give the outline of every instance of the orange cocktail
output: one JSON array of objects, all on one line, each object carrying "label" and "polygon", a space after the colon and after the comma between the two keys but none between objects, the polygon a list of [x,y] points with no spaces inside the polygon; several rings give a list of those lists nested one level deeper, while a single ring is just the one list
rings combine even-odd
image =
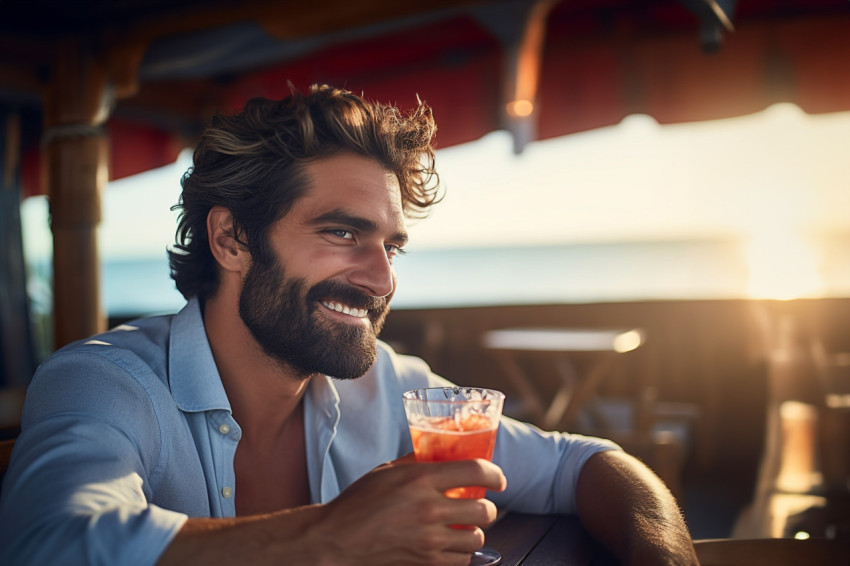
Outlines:
[{"label": "orange cocktail", "polygon": [[[489,389],[466,387],[444,387],[440,388],[425,388],[408,391],[402,395],[416,460],[420,462],[439,462],[469,459],[492,459],[505,396],[501,392]],[[495,566],[501,562],[501,555],[497,550],[485,547],[472,553],[469,566]],[[456,498],[484,498],[486,488],[474,486],[459,486],[446,491],[446,496]],[[454,528],[471,528],[463,525],[448,525]]]},{"label": "orange cocktail", "polygon": [[[504,398],[504,393],[489,389],[469,387],[416,388],[403,394],[403,400],[416,459],[420,462],[438,462],[480,458],[488,460],[492,459]],[[448,490],[446,494],[451,497],[462,498],[483,498],[486,490],[482,488],[465,486]]]},{"label": "orange cocktail", "polygon": [[[498,420],[493,420],[483,415],[472,414],[460,419],[448,417],[421,418],[417,423],[410,425],[410,432],[417,462],[435,462],[482,458],[488,460],[492,459],[498,427]],[[486,490],[480,487],[462,487],[448,490],[446,496],[458,498],[484,498]]]}]

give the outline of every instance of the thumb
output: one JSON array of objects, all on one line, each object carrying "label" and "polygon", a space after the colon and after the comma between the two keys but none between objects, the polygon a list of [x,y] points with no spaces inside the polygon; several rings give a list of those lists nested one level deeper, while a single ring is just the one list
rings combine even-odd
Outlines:
[{"label": "thumb", "polygon": [[411,452],[397,459],[392,462],[393,465],[398,464],[407,464],[416,462],[415,453]]},{"label": "thumb", "polygon": [[413,452],[411,452],[401,457],[391,461],[383,463],[375,468],[376,470],[379,469],[393,467],[400,465],[410,464],[416,462],[415,456]]}]

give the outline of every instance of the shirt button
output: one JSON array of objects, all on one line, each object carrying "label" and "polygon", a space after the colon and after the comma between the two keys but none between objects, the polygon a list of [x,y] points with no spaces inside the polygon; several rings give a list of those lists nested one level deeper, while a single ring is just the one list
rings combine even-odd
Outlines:
[{"label": "shirt button", "polygon": [[224,487],[222,490],[222,496],[229,499],[232,495],[232,489],[229,487]]},{"label": "shirt button", "polygon": [[230,431],[230,426],[226,423],[222,423],[219,428],[219,432],[224,435],[227,435]]}]

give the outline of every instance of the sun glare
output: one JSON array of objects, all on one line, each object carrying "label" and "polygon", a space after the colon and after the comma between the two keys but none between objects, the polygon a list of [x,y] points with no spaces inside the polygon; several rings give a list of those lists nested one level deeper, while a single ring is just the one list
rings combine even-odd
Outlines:
[{"label": "sun glare", "polygon": [[749,239],[746,250],[747,263],[749,271],[748,293],[752,298],[786,300],[804,297],[819,297],[823,291],[823,282],[819,269],[819,258],[814,245],[798,234],[780,230],[760,232]]}]

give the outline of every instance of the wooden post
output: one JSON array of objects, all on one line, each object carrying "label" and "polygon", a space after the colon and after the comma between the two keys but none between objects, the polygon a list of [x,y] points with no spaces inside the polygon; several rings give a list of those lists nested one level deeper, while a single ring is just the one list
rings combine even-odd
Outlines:
[{"label": "wooden post", "polygon": [[108,179],[107,139],[104,126],[110,110],[111,102],[105,67],[96,52],[93,39],[82,37],[69,37],[58,42],[55,62],[45,96],[43,149],[45,154],[54,248],[53,256],[55,348],[106,329],[106,322],[100,304],[100,272],[98,252],[97,231],[101,218],[101,193]]}]

